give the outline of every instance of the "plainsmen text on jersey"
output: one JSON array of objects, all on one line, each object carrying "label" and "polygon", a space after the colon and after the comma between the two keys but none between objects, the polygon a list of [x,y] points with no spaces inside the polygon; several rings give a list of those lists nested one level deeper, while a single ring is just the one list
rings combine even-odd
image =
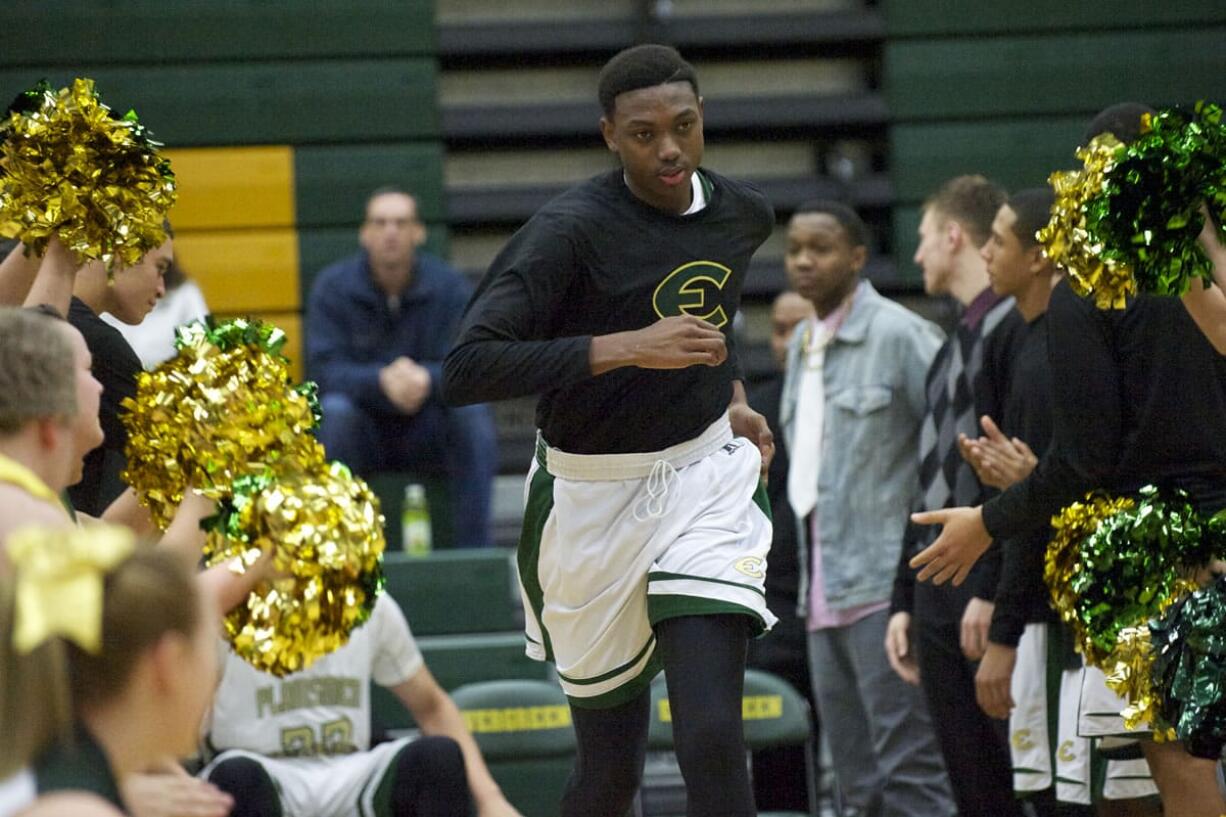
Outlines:
[{"label": "plainsmen text on jersey", "polygon": [[224,674],[214,699],[209,741],[214,750],[242,749],[265,755],[316,755],[368,750],[370,743],[370,680],[389,688],[409,680],[423,665],[423,659],[400,608],[390,596],[381,595],[368,622],[354,631],[347,645],[315,662],[309,669],[281,678],[257,670],[225,647]]}]

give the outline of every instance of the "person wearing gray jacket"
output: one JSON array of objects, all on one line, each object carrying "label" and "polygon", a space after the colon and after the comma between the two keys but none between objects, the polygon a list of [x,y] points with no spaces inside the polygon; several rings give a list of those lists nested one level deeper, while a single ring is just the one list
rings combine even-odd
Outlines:
[{"label": "person wearing gray jacket", "polygon": [[815,305],[816,317],[799,324],[789,347],[780,414],[781,429],[792,457],[788,474],[788,497],[797,516],[801,578],[799,604],[806,620],[814,695],[830,746],[842,815],[941,817],[957,813],[922,693],[892,672],[883,649],[893,577],[906,517],[918,490],[917,447],[925,403],[925,375],[944,336],[938,327],[877,293],[860,275],[868,255],[867,229],[853,209],[829,201],[802,205],[789,224],[785,265],[791,286]]}]

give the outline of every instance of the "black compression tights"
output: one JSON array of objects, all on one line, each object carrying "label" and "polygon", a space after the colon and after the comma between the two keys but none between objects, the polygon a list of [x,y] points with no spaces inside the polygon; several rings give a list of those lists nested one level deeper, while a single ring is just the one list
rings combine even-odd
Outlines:
[{"label": "black compression tights", "polygon": [[[747,619],[740,615],[713,615],[675,618],[660,623],[655,630],[668,684],[676,756],[687,787],[687,817],[751,817],[756,813],[746,762],[741,719],[741,702],[747,640]],[[649,719],[650,693],[646,691],[622,706],[601,710],[571,708],[579,746],[575,766],[563,797],[562,817],[626,817],[642,776]]]},{"label": "black compression tights", "polygon": [[[390,814],[380,813],[379,817],[463,817],[471,813],[471,802],[465,775],[464,759],[458,745],[450,737],[420,737],[406,745],[397,755],[394,764]],[[243,756],[235,756],[216,765],[209,776],[209,781],[231,795],[235,803],[230,817],[278,817],[282,814],[280,798],[275,784],[259,761]]]}]

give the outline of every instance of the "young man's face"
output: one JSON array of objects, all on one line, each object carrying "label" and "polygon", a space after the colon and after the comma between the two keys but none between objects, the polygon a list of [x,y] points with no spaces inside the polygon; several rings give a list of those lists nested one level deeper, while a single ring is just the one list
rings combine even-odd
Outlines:
[{"label": "young man's face", "polygon": [[1003,205],[998,211],[991,226],[991,235],[981,249],[981,255],[986,262],[989,281],[994,292],[1003,296],[1014,296],[1024,291],[1033,280],[1037,271],[1036,265],[1040,262],[1037,246],[1024,246],[1015,232],[1018,215],[1007,205]]},{"label": "young man's face", "polygon": [[947,294],[949,290],[949,282],[953,269],[953,257],[947,230],[948,219],[933,207],[927,207],[918,228],[919,244],[912,261],[921,267],[925,292],[929,295],[940,295]]},{"label": "young man's face", "polygon": [[67,322],[57,322],[72,347],[76,396],[77,412],[71,423],[73,450],[68,486],[81,480],[84,459],[87,454],[103,443],[104,435],[100,422],[100,398],[103,388],[92,372],[92,361],[91,354],[81,332]]},{"label": "young man's face", "polygon": [[821,313],[838,306],[838,302],[848,294],[865,262],[867,255],[866,247],[853,246],[847,231],[835,217],[828,213],[803,213],[794,216],[788,226],[785,268],[791,287],[815,305]]},{"label": "young man's face", "polygon": [[369,255],[372,263],[379,267],[407,266],[412,264],[415,249],[425,240],[425,230],[418,217],[416,202],[412,197],[398,193],[388,193],[376,197],[368,203],[365,220],[359,233],[360,243]]},{"label": "young man's face", "polygon": [[776,363],[782,368],[786,362],[787,348],[797,324],[813,316],[815,312],[812,303],[797,292],[785,291],[778,296],[772,305],[771,318],[771,350]]},{"label": "young man's face", "polygon": [[622,93],[616,97],[612,117],[601,117],[601,130],[608,148],[619,156],[630,188],[637,196],[654,207],[677,213],[684,212],[692,202],[691,177],[702,161],[704,145],[702,115],[704,105],[689,83],[683,80]]},{"label": "young man's face", "polygon": [[167,239],[162,245],[147,253],[133,266],[116,270],[111,287],[108,310],[115,318],[128,325],[139,325],[165,293],[164,277],[173,260],[173,240]]}]

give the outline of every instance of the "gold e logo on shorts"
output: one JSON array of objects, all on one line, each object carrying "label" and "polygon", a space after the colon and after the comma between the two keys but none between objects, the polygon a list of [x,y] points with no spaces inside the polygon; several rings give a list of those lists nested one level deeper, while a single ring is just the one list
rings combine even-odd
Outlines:
[{"label": "gold e logo on shorts", "polygon": [[765,562],[762,558],[752,556],[743,558],[734,563],[734,568],[739,572],[752,578],[763,578],[765,575]]},{"label": "gold e logo on shorts", "polygon": [[1021,729],[1012,733],[1011,740],[1012,746],[1016,749],[1024,751],[1032,749],[1036,746],[1035,742],[1031,739],[1032,731],[1029,729]]},{"label": "gold e logo on shorts", "polygon": [[1060,744],[1057,753],[1057,759],[1062,762],[1069,763],[1077,760],[1077,755],[1074,751],[1074,742],[1071,740],[1067,740]]},{"label": "gold e logo on shorts", "polygon": [[653,307],[657,315],[662,318],[683,315],[691,315],[721,328],[729,322],[729,316],[719,302],[721,293],[731,274],[731,270],[727,267],[712,261],[701,260],[687,263],[670,272],[657,287],[653,295]]}]

